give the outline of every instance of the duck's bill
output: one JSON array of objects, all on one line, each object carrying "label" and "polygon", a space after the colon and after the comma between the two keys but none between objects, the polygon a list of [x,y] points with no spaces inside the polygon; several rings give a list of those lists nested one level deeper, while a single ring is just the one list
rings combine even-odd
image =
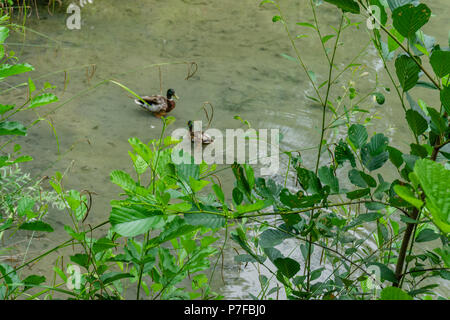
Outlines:
[{"label": "duck's bill", "polygon": [[176,99],[179,99],[179,97],[175,94],[172,96]]}]

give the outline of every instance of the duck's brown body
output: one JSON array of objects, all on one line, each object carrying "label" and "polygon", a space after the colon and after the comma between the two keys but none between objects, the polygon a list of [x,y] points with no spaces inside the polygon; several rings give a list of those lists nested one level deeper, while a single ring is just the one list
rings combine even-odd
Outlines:
[{"label": "duck's brown body", "polygon": [[143,108],[150,112],[155,116],[159,118],[162,116],[164,116],[175,108],[176,104],[172,97],[176,97],[174,89],[169,89],[166,97],[161,95],[145,96],[141,97],[142,100],[138,99],[135,99],[135,103],[139,105]]}]

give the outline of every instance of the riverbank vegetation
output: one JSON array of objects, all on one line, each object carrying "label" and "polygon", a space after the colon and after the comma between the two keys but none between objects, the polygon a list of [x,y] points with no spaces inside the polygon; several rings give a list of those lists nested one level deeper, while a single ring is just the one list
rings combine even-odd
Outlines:
[{"label": "riverbank vegetation", "polygon": [[[265,0],[259,4],[275,12],[271,21],[284,30],[293,54],[283,56],[298,66],[302,76],[307,78],[314,94],[306,97],[322,109],[322,115],[314,165],[306,166],[300,153],[283,152],[287,164],[280,174],[284,184],[273,177],[258,177],[250,164],[237,164],[219,170],[216,165],[194,164],[189,154],[175,154],[174,146],[180,142],[166,133],[177,120],[173,117],[162,118],[161,136],[147,143],[135,138],[129,138],[132,175],[120,170],[111,171],[110,180],[124,191],[111,202],[110,219],[94,227],[84,223],[91,210],[92,195],[90,191],[65,190],[64,174],[57,172],[45,181],[30,184],[20,169],[20,163],[31,160],[17,143],[12,153],[0,156],[0,237],[12,237],[20,230],[42,233],[54,231],[45,216],[51,204],[66,212],[72,223],[64,226],[67,240],[34,258],[15,264],[0,260],[0,299],[224,299],[211,288],[211,280],[220,270],[225,248],[231,244],[240,247],[234,258],[236,264],[252,264],[259,273],[260,289],[258,295],[248,294],[252,299],[275,299],[280,296],[289,299],[422,300],[447,299],[449,294],[438,290],[450,280],[450,197],[449,130],[450,94],[450,43],[437,44],[435,38],[422,32],[432,14],[427,4],[397,0],[304,0],[310,6],[312,21],[298,21],[293,31],[277,1]],[[31,132],[24,125],[14,120],[15,114],[59,102],[50,83],[39,89],[29,77],[25,90],[26,102],[20,105],[0,105],[0,151]],[[395,96],[404,112],[404,120],[411,132],[408,152],[402,151],[383,133],[369,134],[368,126],[381,119],[363,106],[373,102],[384,108],[387,92]],[[363,52],[346,52],[343,33],[366,32],[369,45],[376,49],[390,83],[377,83],[371,92],[361,92],[358,83],[365,80],[365,70],[359,61]],[[13,25],[3,15],[0,28],[0,81],[34,70],[30,64],[18,62],[14,54],[5,50],[4,44]],[[312,41],[304,30],[312,31],[323,50],[320,57],[329,68],[322,81],[310,70],[302,52],[301,41]],[[72,248],[72,253],[55,262],[53,280],[40,275],[19,276],[24,268],[63,248]],[[340,19],[330,35],[323,32],[329,28],[317,18],[317,10],[334,9]],[[226,194],[216,172],[227,170],[235,179],[231,194]],[[129,94],[136,95],[132,90],[117,82],[104,80]],[[419,88],[428,93],[417,100],[410,94]],[[385,167],[394,168],[395,177],[382,174]],[[99,236],[95,231],[106,226],[108,230],[107,236]],[[292,242],[291,250],[284,252],[279,244]],[[345,51],[346,61],[338,61],[338,51]],[[294,176],[296,186],[288,186],[287,179]],[[185,157],[182,165],[173,159],[180,156]],[[369,31],[359,22],[368,20]]]}]

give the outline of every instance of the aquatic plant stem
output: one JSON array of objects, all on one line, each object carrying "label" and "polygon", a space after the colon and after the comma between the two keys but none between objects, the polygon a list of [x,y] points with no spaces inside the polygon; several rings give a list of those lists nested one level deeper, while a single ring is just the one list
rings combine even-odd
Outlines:
[{"label": "aquatic plant stem", "polygon": [[[317,175],[320,162],[324,135],[326,130],[325,126],[326,118],[326,111],[328,102],[328,98],[330,94],[332,84],[331,80],[333,71],[334,62],[339,41],[342,29],[344,19],[345,15],[342,13],[336,38],[331,59],[329,62],[329,70],[327,88],[325,99],[322,103],[322,113],[321,134],[319,144],[318,152],[315,169],[315,174]],[[307,291],[310,292],[311,266],[311,258],[312,252],[310,244],[308,247],[308,253],[306,261],[305,267],[307,274]],[[314,211],[311,211],[310,216],[310,224],[313,223],[313,219]],[[312,239],[312,235],[309,235],[309,241],[313,240]]]}]

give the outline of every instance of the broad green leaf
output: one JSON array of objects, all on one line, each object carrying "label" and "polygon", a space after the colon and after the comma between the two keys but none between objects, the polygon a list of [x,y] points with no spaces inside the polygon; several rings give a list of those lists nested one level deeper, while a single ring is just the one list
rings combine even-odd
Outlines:
[{"label": "broad green leaf", "polygon": [[330,186],[331,191],[335,193],[339,193],[339,181],[335,175],[333,169],[329,167],[324,166],[319,169],[318,172],[319,177],[322,184]]},{"label": "broad green leaf", "polygon": [[396,59],[395,63],[396,73],[403,91],[406,92],[413,88],[417,84],[419,77],[420,68],[412,58],[406,55],[401,55]]},{"label": "broad green leaf", "polygon": [[387,287],[382,290],[380,294],[381,300],[413,300],[413,298],[400,288],[394,287],[390,286],[392,287]]},{"label": "broad green leaf", "polygon": [[136,191],[137,186],[135,181],[131,178],[129,174],[123,171],[119,170],[115,170],[111,172],[110,177],[111,181],[115,184],[121,187],[124,191],[132,193]]},{"label": "broad green leaf", "polygon": [[339,166],[346,162],[344,161],[349,161],[352,167],[356,167],[356,163],[354,155],[350,149],[347,143],[346,143],[342,140],[340,140],[335,149],[335,160]]},{"label": "broad green leaf", "polygon": [[352,200],[361,198],[369,194],[370,194],[370,188],[365,188],[367,189],[361,189],[350,192],[349,191],[346,195],[348,199]]},{"label": "broad green leaf", "polygon": [[348,137],[349,139],[355,147],[355,148],[359,149],[366,143],[368,136],[368,135],[367,131],[365,127],[359,124],[352,124],[348,131]]},{"label": "broad green leaf", "polygon": [[30,104],[28,108],[27,109],[37,108],[38,107],[53,103],[54,102],[58,101],[58,99],[54,94],[48,93],[44,93],[44,94],[37,96],[32,99]]},{"label": "broad green leaf", "polygon": [[431,118],[431,128],[433,132],[439,135],[447,131],[448,129],[448,120],[445,118],[436,110],[434,108],[428,107],[427,110]]},{"label": "broad green leaf", "polygon": [[54,230],[50,225],[42,221],[32,221],[34,222],[29,222],[22,224],[18,229],[35,231],[49,232],[53,232]]},{"label": "broad green leaf", "polygon": [[27,132],[27,131],[26,127],[21,124],[22,123],[11,121],[2,121],[4,122],[0,122],[0,136],[5,135],[15,135],[26,136]]},{"label": "broad green leaf", "polygon": [[191,177],[189,179],[189,184],[193,192],[198,192],[200,191],[210,183],[210,181],[202,180],[197,180]]},{"label": "broad green leaf", "polygon": [[404,200],[413,205],[417,208],[419,209],[423,206],[423,202],[415,196],[415,195],[408,187],[399,185],[395,185],[394,187],[394,191]]},{"label": "broad green leaf", "polygon": [[353,169],[348,172],[348,176],[351,183],[359,187],[364,188],[368,187],[368,186],[372,187],[376,187],[376,181],[369,175],[368,175],[361,171],[355,170],[357,169]]},{"label": "broad green leaf", "polygon": [[360,9],[359,5],[356,1],[352,0],[324,0],[324,1],[332,4],[337,6],[337,7],[341,9],[345,12],[349,12],[354,14],[358,14],[360,13]]},{"label": "broad green leaf", "polygon": [[361,158],[364,165],[369,171],[373,171],[382,167],[389,158],[389,154],[387,150],[389,139],[382,134],[376,134],[371,138],[370,142],[364,145],[361,149]]},{"label": "broad green leaf", "polygon": [[439,234],[430,229],[426,228],[428,229],[424,229],[419,233],[417,234],[416,239],[415,241],[420,243],[421,242],[427,242],[435,240],[439,238]]},{"label": "broad green leaf", "polygon": [[271,201],[257,200],[255,203],[242,205],[238,205],[237,207],[238,215],[241,215],[245,213],[258,211],[263,209],[271,205],[272,204]]},{"label": "broad green leaf", "polygon": [[430,58],[430,62],[435,73],[439,78],[442,78],[450,74],[450,51],[448,51],[434,50]]},{"label": "broad green leaf", "polygon": [[389,154],[389,158],[394,165],[398,168],[402,165],[404,161],[402,156],[402,152],[395,148],[388,145],[387,150]]},{"label": "broad green leaf", "polygon": [[420,113],[414,110],[410,109],[406,111],[406,119],[411,130],[418,136],[422,134],[427,130],[428,126],[428,122],[424,119]]},{"label": "broad green leaf", "polygon": [[274,229],[268,229],[266,230],[260,234],[259,239],[259,245],[263,248],[271,248],[280,244],[286,239],[292,237],[289,234],[280,230]]},{"label": "broad green leaf", "polygon": [[290,258],[279,258],[274,261],[274,263],[277,268],[282,274],[288,278],[291,278],[297,274],[300,269],[300,264],[296,261]]},{"label": "broad green leaf", "polygon": [[15,108],[15,105],[4,105],[0,104],[0,115],[2,115],[11,110]]},{"label": "broad green leaf", "polygon": [[417,7],[412,4],[408,4],[395,9],[392,13],[393,24],[395,28],[400,34],[409,39],[413,38],[418,30],[428,22],[431,16],[431,10],[424,4],[419,4]]},{"label": "broad green leaf", "polygon": [[426,206],[431,213],[433,221],[440,229],[446,233],[450,233],[450,186],[448,182],[450,181],[450,170],[446,169],[443,165],[426,159],[421,159],[416,161],[414,171],[426,196]]},{"label": "broad green leaf", "polygon": [[441,90],[440,95],[440,100],[445,109],[448,114],[450,114],[450,85],[449,87],[445,87]]},{"label": "broad green leaf", "polygon": [[154,229],[160,228],[164,223],[162,212],[154,210],[152,211],[137,205],[130,208],[126,207],[114,207],[112,208],[109,220],[113,230],[123,236],[132,237],[142,234],[153,228]]},{"label": "broad green leaf", "polygon": [[216,184],[215,183],[212,187],[213,190],[218,200],[223,204],[225,201],[225,197],[223,192],[220,186]]},{"label": "broad green leaf", "polygon": [[134,276],[133,275],[129,273],[115,272],[110,272],[108,273],[102,274],[100,278],[102,282],[103,285],[106,285],[115,281],[126,278],[134,278]]},{"label": "broad green leaf", "polygon": [[0,27],[0,44],[3,44],[8,36],[9,36],[9,29],[7,27],[1,26]]},{"label": "broad green leaf", "polygon": [[185,213],[184,216],[186,223],[190,225],[197,226],[202,226],[213,229],[217,229],[222,227],[226,225],[226,220],[224,216],[216,214],[210,213]]},{"label": "broad green leaf", "polygon": [[26,63],[22,64],[11,65],[7,64],[1,64],[0,67],[0,78],[4,78],[10,76],[20,74],[34,70],[34,68],[30,65]]},{"label": "broad green leaf", "polygon": [[[388,48],[390,52],[394,52],[395,50],[399,48],[399,44],[389,36],[388,39]],[[393,27],[390,31],[395,38],[401,43],[403,43],[404,39],[404,37],[394,28]]]}]

